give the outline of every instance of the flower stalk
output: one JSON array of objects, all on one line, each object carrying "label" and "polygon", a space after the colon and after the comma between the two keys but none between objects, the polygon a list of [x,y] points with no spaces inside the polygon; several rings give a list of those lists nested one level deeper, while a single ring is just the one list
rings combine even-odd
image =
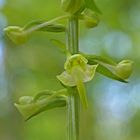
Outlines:
[{"label": "flower stalk", "polygon": [[[80,103],[77,89],[75,88],[70,88],[68,92],[69,93],[68,97],[67,110],[67,119],[68,122],[67,126],[68,124],[67,133],[67,140],[79,140],[79,117]],[[68,51],[72,54],[77,54],[79,51],[79,45],[78,28],[78,18],[74,15],[73,15],[68,19],[68,23],[67,38],[67,43],[66,41]]]}]

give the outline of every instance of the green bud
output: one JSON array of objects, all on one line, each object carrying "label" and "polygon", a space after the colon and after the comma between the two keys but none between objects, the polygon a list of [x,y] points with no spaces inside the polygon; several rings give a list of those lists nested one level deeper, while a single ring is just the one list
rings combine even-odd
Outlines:
[{"label": "green bud", "polygon": [[129,60],[124,60],[119,63],[118,64],[116,67],[115,72],[121,77],[125,79],[128,79],[130,76],[133,70],[133,61]]},{"label": "green bud", "polygon": [[25,104],[29,104],[33,102],[33,97],[29,96],[24,96],[19,99],[19,103],[23,105]]},{"label": "green bud", "polygon": [[15,105],[16,107],[23,116],[25,119],[26,120],[27,120],[35,116],[44,111],[59,107],[65,107],[66,105],[66,98],[65,94],[67,94],[67,90],[65,89],[61,89],[63,90],[53,91],[49,91],[49,90],[38,93],[35,97],[30,96],[26,96],[20,97],[19,101],[17,102],[19,103],[15,103]]},{"label": "green bud", "polygon": [[67,12],[73,14],[79,11],[81,11],[82,8],[83,10],[83,0],[61,0],[62,9]]},{"label": "green bud", "polygon": [[91,28],[96,27],[98,25],[99,21],[99,20],[96,14],[90,10],[86,10],[85,14],[84,12],[84,17],[83,17],[86,27]]},{"label": "green bud", "polygon": [[91,17],[85,17],[85,23],[86,27],[91,28],[93,28],[97,26],[99,22],[98,20]]},{"label": "green bud", "polygon": [[25,34],[24,33],[23,29],[17,26],[10,26],[4,29],[4,30],[7,35],[14,43],[19,45],[25,43],[27,38]]}]

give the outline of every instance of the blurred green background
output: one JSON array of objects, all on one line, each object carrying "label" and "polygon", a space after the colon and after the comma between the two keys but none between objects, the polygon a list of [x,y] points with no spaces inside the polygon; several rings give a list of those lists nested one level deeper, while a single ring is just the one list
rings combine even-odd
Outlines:
[{"label": "blurred green background", "polygon": [[[27,122],[26,123],[13,105],[21,95],[35,95],[38,91],[46,89],[61,89],[61,86],[55,76],[63,71],[63,64],[65,60],[65,56],[55,45],[51,43],[50,39],[58,39],[64,41],[64,33],[35,33],[31,36],[29,41],[21,47],[14,44],[4,35],[3,28],[9,25],[15,25],[22,26],[30,21],[38,19],[44,20],[48,20],[63,14],[63,13],[60,7],[60,0],[0,0],[0,140],[65,140],[66,134],[66,112],[65,108],[61,109],[56,109],[43,113]],[[101,21],[98,27],[88,30],[81,22],[80,39],[80,50],[92,54],[96,54],[109,57],[118,62],[123,59],[131,59],[135,62],[133,75],[132,75],[128,84],[121,83],[107,78],[101,75],[97,74],[92,82],[85,84],[88,90],[89,108],[85,111],[81,110],[80,128],[81,136],[80,140],[140,140],[140,67],[140,5],[140,0],[96,0],[98,6],[101,10],[103,14],[100,17]]]}]

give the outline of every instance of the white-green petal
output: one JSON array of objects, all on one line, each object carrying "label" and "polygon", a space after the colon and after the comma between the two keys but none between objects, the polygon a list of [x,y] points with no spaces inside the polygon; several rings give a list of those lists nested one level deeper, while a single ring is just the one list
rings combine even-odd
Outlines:
[{"label": "white-green petal", "polygon": [[57,77],[62,83],[63,84],[67,86],[70,86],[71,87],[76,85],[76,83],[74,79],[70,74],[65,71],[64,72],[57,76]]},{"label": "white-green petal", "polygon": [[96,70],[96,69],[98,65],[88,65],[88,63],[85,71],[84,74],[84,82],[87,82],[92,80],[95,74]]},{"label": "white-green petal", "polygon": [[29,96],[22,96],[24,97],[20,97],[19,102],[21,105],[29,104],[33,102],[33,97]]},{"label": "white-green petal", "polygon": [[[72,86],[76,86],[76,82],[77,83],[75,80],[77,79],[75,78],[77,75],[76,71],[74,75],[74,73],[72,74],[70,74],[66,71],[63,72],[63,73],[57,76],[57,77],[64,85],[72,87]],[[82,71],[80,74],[81,78],[83,82],[87,82],[93,79],[93,78],[95,74],[96,69],[98,65],[89,65],[87,64],[85,69],[83,69],[85,70],[81,69]]]}]

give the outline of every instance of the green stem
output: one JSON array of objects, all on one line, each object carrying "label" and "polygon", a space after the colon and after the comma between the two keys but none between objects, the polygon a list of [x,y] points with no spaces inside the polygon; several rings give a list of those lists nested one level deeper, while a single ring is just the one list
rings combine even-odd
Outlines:
[{"label": "green stem", "polygon": [[[79,117],[80,103],[77,89],[75,88],[70,88],[68,92],[69,94],[68,98],[67,111],[68,111],[67,114],[68,123],[67,136],[67,140],[79,140]],[[78,18],[74,15],[72,15],[69,19],[68,23],[67,40],[67,48],[71,54],[74,54],[79,53],[79,49],[78,40],[79,42],[78,35]]]},{"label": "green stem", "polygon": [[68,24],[68,49],[72,55],[73,54],[79,53],[79,45],[78,30],[78,18],[76,16],[72,15],[69,19]]},{"label": "green stem", "polygon": [[68,124],[67,129],[67,140],[79,140],[79,97],[77,93],[77,90],[75,89],[69,89],[68,93],[69,92],[68,100],[67,109],[68,113],[67,111],[67,119],[68,123],[67,126]]}]

